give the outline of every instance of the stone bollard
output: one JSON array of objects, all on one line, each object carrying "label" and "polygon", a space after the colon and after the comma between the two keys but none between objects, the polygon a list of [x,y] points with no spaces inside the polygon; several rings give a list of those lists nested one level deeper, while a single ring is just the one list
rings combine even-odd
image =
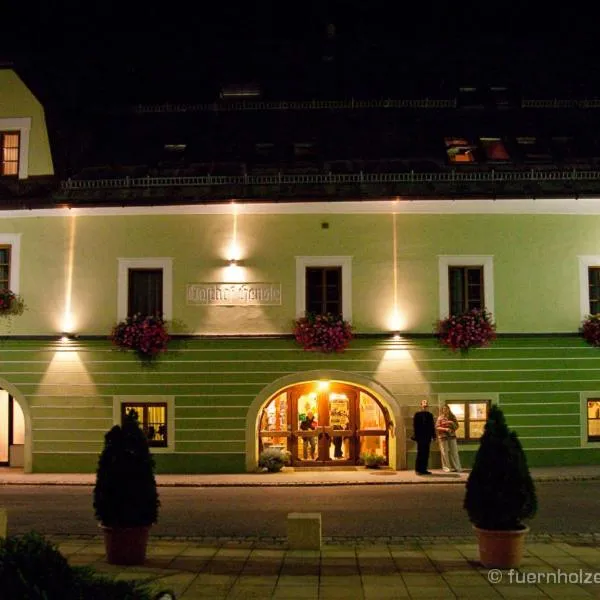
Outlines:
[{"label": "stone bollard", "polygon": [[321,513],[304,513],[294,512],[287,515],[287,524],[288,544],[290,549],[297,550],[321,550],[322,539],[321,536]]},{"label": "stone bollard", "polygon": [[6,538],[7,536],[7,513],[6,509],[0,508],[0,538]]}]

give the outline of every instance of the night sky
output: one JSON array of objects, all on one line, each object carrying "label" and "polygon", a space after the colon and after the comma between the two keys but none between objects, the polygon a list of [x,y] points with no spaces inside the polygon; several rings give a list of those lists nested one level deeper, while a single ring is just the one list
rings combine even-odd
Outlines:
[{"label": "night sky", "polygon": [[[97,10],[62,3],[59,10],[47,3],[18,5],[9,21],[18,25],[5,29],[0,37],[0,59],[12,61],[43,102],[67,107],[93,103],[203,102],[216,100],[221,87],[229,83],[258,82],[266,98],[365,97],[451,95],[458,85],[513,85],[550,98],[552,89],[559,95],[600,96],[600,71],[593,17],[565,6],[556,11],[547,3],[544,10],[522,7],[511,10],[512,3],[414,3],[346,0],[342,2],[196,2],[194,10],[178,3],[164,3],[158,8],[126,2],[99,2]],[[335,24],[335,37],[327,37],[327,24]]]}]

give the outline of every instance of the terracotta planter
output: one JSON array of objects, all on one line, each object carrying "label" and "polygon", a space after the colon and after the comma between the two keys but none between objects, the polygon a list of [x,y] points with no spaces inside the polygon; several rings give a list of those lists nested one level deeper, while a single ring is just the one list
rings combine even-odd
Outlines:
[{"label": "terracotta planter", "polygon": [[497,568],[502,569],[515,568],[519,567],[523,557],[525,537],[529,530],[529,526],[519,530],[487,530],[474,527],[478,537],[480,561],[483,566],[487,568]]},{"label": "terracotta planter", "polygon": [[146,552],[150,526],[130,527],[111,527],[101,526],[103,530],[108,564],[123,565],[140,565],[145,562]]}]

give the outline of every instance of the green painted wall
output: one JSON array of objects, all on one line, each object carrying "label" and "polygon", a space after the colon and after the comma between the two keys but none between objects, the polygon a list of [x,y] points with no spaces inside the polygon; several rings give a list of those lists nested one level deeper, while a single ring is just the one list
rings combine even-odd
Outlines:
[{"label": "green painted wall", "polygon": [[[600,255],[600,215],[426,215],[352,214],[315,215],[297,214],[242,214],[237,218],[237,234],[243,258],[236,281],[282,283],[282,306],[234,307],[187,306],[184,291],[187,283],[225,281],[227,250],[233,235],[233,216],[220,214],[191,214],[125,215],[112,208],[113,216],[84,216],[76,211],[0,213],[0,233],[21,233],[21,291],[29,309],[8,327],[0,323],[0,333],[53,335],[62,332],[65,309],[70,305],[76,332],[85,335],[106,335],[117,318],[117,258],[169,257],[173,258],[173,287],[174,331],[195,334],[288,334],[295,311],[296,285],[295,256],[352,256],[352,286],[353,322],[358,333],[390,332],[395,298],[403,332],[429,334],[439,314],[438,255],[490,255],[494,256],[495,314],[499,333],[575,333],[580,325],[578,255]],[[320,228],[325,219],[330,229]]]},{"label": "green painted wall", "polygon": [[[173,395],[175,406],[175,452],[156,455],[158,472],[240,472],[245,470],[245,421],[248,407],[264,388],[285,375],[319,369],[334,369],[370,378],[388,390],[402,408],[405,429],[411,430],[411,418],[421,398],[428,396],[435,414],[441,401],[439,394],[496,394],[511,427],[517,431],[532,465],[600,464],[600,443],[586,445],[581,436],[582,417],[585,413],[580,393],[600,391],[600,352],[577,337],[508,337],[497,340],[490,348],[472,350],[465,356],[439,347],[434,339],[400,340],[356,338],[345,353],[330,355],[301,351],[291,339],[204,339],[174,340],[168,351],[151,368],[140,365],[135,355],[115,349],[105,340],[78,340],[70,343],[4,339],[0,344],[0,385],[17,393],[32,421],[33,471],[94,471],[105,433],[113,425],[113,395]],[[477,444],[460,447],[464,464],[470,466]],[[413,442],[406,443],[409,466],[414,460]]]},{"label": "green painted wall", "polygon": [[[43,107],[15,72],[9,69],[0,69],[0,119],[7,118],[22,118],[27,117],[31,118],[31,127],[29,137],[28,168],[28,176],[50,175],[54,173],[51,153]],[[0,131],[2,127],[0,122]]]}]

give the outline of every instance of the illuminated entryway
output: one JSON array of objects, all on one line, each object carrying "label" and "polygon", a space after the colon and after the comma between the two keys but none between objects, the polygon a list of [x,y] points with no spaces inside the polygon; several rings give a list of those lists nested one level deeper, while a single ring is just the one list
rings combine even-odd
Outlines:
[{"label": "illuminated entryway", "polygon": [[24,440],[25,434],[24,417],[23,412],[20,406],[8,392],[4,390],[0,390],[0,466],[24,467]]},{"label": "illuminated entryway", "polygon": [[389,437],[392,426],[388,412],[373,395],[363,388],[349,384],[321,380],[290,386],[276,393],[266,404],[262,410],[259,421],[259,452],[268,447],[277,447],[290,452],[292,466],[298,467],[307,466],[357,465],[360,461],[360,454],[367,452],[384,456],[387,465],[389,458]]}]

